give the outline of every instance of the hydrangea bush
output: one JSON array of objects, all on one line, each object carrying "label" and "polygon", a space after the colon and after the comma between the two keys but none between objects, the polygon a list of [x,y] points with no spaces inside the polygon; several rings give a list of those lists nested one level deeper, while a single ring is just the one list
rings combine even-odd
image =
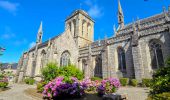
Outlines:
[{"label": "hydrangea bush", "polygon": [[118,79],[114,78],[105,79],[100,82],[96,80],[97,81],[92,81],[91,79],[87,78],[86,78],[81,81],[80,82],[77,78],[73,77],[70,78],[70,81],[65,81],[64,77],[60,76],[61,77],[58,77],[44,86],[43,96],[49,98],[54,98],[52,99],[59,97],[82,97],[85,93],[85,91],[91,92],[89,91],[96,92],[100,95],[109,94],[107,93],[112,93],[116,92],[116,90],[120,87],[120,83]]},{"label": "hydrangea bush", "polygon": [[78,79],[74,77],[70,78],[70,82],[64,82],[64,77],[57,77],[57,78],[50,82],[46,85],[45,85],[43,93],[44,98],[45,97],[51,98],[64,97],[80,97],[84,95],[85,94],[84,90],[86,89],[86,85],[85,85],[78,81]]},{"label": "hydrangea bush", "polygon": [[8,79],[5,75],[4,77],[1,77],[0,80],[0,88],[6,88],[8,85]]},{"label": "hydrangea bush", "polygon": [[97,93],[100,95],[102,95],[116,92],[116,91],[120,86],[120,81],[118,79],[114,78],[108,78],[110,79],[106,79],[102,80],[101,84],[97,87]]},{"label": "hydrangea bush", "polygon": [[83,79],[81,82],[83,85],[84,86],[86,87],[86,91],[91,92],[96,92],[96,87],[98,87],[100,83],[98,80],[92,81],[91,79],[87,78]]}]

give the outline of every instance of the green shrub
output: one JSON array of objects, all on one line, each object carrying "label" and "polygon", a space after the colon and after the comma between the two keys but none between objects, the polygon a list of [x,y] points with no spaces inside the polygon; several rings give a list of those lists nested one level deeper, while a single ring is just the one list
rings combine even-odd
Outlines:
[{"label": "green shrub", "polygon": [[4,78],[4,74],[0,73],[0,80],[2,80]]},{"label": "green shrub", "polygon": [[128,83],[129,79],[127,78],[120,78],[119,80],[122,86],[124,86],[128,85]]},{"label": "green shrub", "polygon": [[0,82],[0,88],[6,88],[8,86],[8,82]]},{"label": "green shrub", "polygon": [[42,74],[44,78],[44,81],[48,82],[54,79],[58,76],[63,76],[65,81],[69,81],[70,76],[71,77],[75,77],[80,80],[82,80],[84,77],[84,75],[82,71],[81,71],[73,65],[64,66],[60,67],[58,67],[56,63],[48,63],[42,70]]},{"label": "green shrub", "polygon": [[168,92],[162,92],[164,93],[153,95],[155,96],[150,96],[146,99],[149,100],[170,100],[170,93]]},{"label": "green shrub", "polygon": [[37,83],[37,92],[42,93],[44,89],[44,86],[48,83],[44,81],[41,81]]},{"label": "green shrub", "polygon": [[26,84],[33,85],[35,82],[36,81],[32,78],[27,78],[24,80]]},{"label": "green shrub", "polygon": [[45,81],[49,82],[50,81],[58,76],[58,68],[56,63],[51,62],[49,63],[43,68],[42,67],[41,73],[42,71],[42,75]]},{"label": "green shrub", "polygon": [[8,81],[7,75],[6,77],[4,73],[3,75],[1,72],[0,77],[0,88],[6,88],[7,87],[9,82]]},{"label": "green shrub", "polygon": [[150,87],[151,81],[151,79],[143,78],[142,81],[142,86],[145,87]]},{"label": "green shrub", "polygon": [[152,91],[149,93],[152,95],[160,94],[164,92],[170,92],[170,67],[165,67],[163,68],[162,68],[156,71],[157,72],[153,74],[153,80],[151,82],[151,87]]},{"label": "green shrub", "polygon": [[91,80],[94,81],[99,80],[97,81],[102,81],[102,78],[98,77],[92,77]]},{"label": "green shrub", "polygon": [[[151,90],[149,95],[151,95],[149,96],[155,99],[154,97],[160,98],[163,98],[160,96],[165,95],[169,95],[166,93],[170,93],[170,58],[168,58],[165,63],[165,67],[163,67],[157,70],[153,75],[153,79],[151,80],[151,84],[150,86]],[[163,99],[159,99],[161,100]]]},{"label": "green shrub", "polygon": [[160,69],[156,71],[157,72],[153,74],[153,80],[151,82],[151,88],[153,89],[152,93],[157,94],[159,94],[165,92],[170,92],[170,67],[168,66],[169,67],[165,67]]},{"label": "green shrub", "polygon": [[168,92],[163,92],[162,94],[158,94],[154,97],[155,99],[156,100],[170,100],[170,93]]},{"label": "green shrub", "polygon": [[131,79],[130,81],[130,85],[134,86],[135,88],[138,84],[138,81],[135,79]]},{"label": "green shrub", "polygon": [[59,76],[63,76],[67,79],[68,78],[69,80],[69,77],[75,77],[79,80],[82,80],[84,77],[84,75],[82,71],[81,71],[73,65],[68,65],[70,66],[61,67],[59,68],[58,73]]}]

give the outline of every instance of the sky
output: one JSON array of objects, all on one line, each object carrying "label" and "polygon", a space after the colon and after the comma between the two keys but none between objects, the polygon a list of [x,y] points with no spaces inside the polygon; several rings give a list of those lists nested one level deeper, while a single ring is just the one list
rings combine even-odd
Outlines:
[{"label": "sky", "polygon": [[[43,41],[48,40],[48,39],[60,34],[64,31],[64,24],[65,20],[74,10],[79,9],[83,9],[95,20],[94,37],[95,40],[103,39],[105,36],[110,37],[114,37],[113,28],[114,24],[118,28],[117,12],[118,6],[117,0],[0,0],[0,46],[2,46],[6,49],[0,57],[0,62],[10,62],[8,63],[18,62],[19,59],[22,53],[26,51],[30,48],[35,45],[36,38],[39,26],[41,21],[43,22]],[[168,10],[168,5],[170,5],[170,0],[120,0],[122,7],[124,15],[125,25],[131,22],[137,18],[141,19],[161,13],[164,5]]]}]

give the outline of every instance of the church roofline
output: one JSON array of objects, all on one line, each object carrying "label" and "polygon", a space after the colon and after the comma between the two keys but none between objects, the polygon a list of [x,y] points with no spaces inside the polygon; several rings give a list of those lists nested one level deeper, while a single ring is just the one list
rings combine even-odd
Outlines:
[{"label": "church roofline", "polygon": [[90,20],[93,22],[95,22],[88,14],[88,13],[83,10],[79,9],[74,11],[73,12],[70,16],[68,16],[65,21],[65,22],[74,17],[75,16],[80,13],[85,16]]},{"label": "church roofline", "polygon": [[[48,45],[49,40],[53,40],[57,38],[63,34],[60,34],[56,36],[51,39],[45,41],[38,45],[38,49]],[[36,45],[30,49],[29,52],[33,51],[34,49],[35,51],[36,46]]]},{"label": "church roofline", "polygon": [[[160,14],[156,14],[152,16],[151,16],[141,19],[138,20],[134,22],[131,22],[127,24],[125,24],[124,28],[122,30],[132,27],[133,23],[137,23],[135,22],[140,21],[140,24],[144,24],[148,22],[165,16],[164,15],[163,13],[158,13]],[[120,31],[121,31],[121,30],[120,29]]]},{"label": "church roofline", "polygon": [[[129,28],[132,28],[133,23],[137,23],[135,22],[140,21],[140,25],[147,23],[150,21],[164,17],[164,13],[158,13],[160,14],[156,14],[152,16],[151,16],[141,19],[137,20],[137,21],[126,24],[125,25],[123,29],[119,30],[120,32]],[[66,21],[73,17],[79,13],[80,13],[88,17],[88,19],[89,17],[91,21],[92,20],[93,21],[89,15],[84,11],[82,10],[77,10],[73,12],[71,16],[66,19]],[[38,48],[40,48],[48,45],[49,40],[46,41],[38,45]],[[61,34],[59,35],[54,37],[50,40],[53,40],[59,37]],[[34,50],[36,46],[32,47],[29,51],[30,52]],[[96,43],[97,42],[99,41],[94,41],[92,44]],[[101,41],[103,40],[98,40]],[[167,11],[166,13],[168,13]],[[112,36],[111,38],[113,38]]]}]

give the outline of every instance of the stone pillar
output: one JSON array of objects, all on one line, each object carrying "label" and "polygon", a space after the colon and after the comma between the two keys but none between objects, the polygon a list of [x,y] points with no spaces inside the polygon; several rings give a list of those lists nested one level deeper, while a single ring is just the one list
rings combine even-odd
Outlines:
[{"label": "stone pillar", "polygon": [[19,72],[18,83],[21,83],[23,81],[24,73],[25,72]]},{"label": "stone pillar", "polygon": [[78,62],[78,69],[80,69],[83,73],[82,63],[82,59],[79,59]]},{"label": "stone pillar", "polygon": [[87,59],[84,63],[83,61],[84,66],[83,64],[84,68],[85,71],[84,72],[86,73],[84,73],[85,77],[85,78],[89,78],[90,77],[89,72],[89,65],[87,63]]},{"label": "stone pillar", "polygon": [[140,28],[140,21],[139,23],[138,21],[137,26],[136,28],[136,23],[133,23],[133,33],[132,38],[132,42],[131,46],[132,44],[132,49],[133,61],[135,73],[135,77],[140,83],[141,81],[143,76],[142,61],[141,55],[140,46],[138,42],[139,40],[139,38],[140,34],[139,36]]},{"label": "stone pillar", "polygon": [[93,71],[94,73],[93,68],[93,61],[91,53],[92,55],[91,46],[90,44],[89,46],[89,52],[87,61],[88,67],[88,73],[89,77],[92,77],[93,75]]},{"label": "stone pillar", "polygon": [[140,83],[142,79],[142,68],[141,61],[142,63],[141,58],[140,51],[138,46],[134,46],[133,48],[132,46],[132,50],[133,60],[135,73],[135,77]]},{"label": "stone pillar", "polygon": [[103,78],[109,78],[110,76],[110,70],[108,64],[108,47],[106,46],[102,52],[102,72]]},{"label": "stone pillar", "polygon": [[96,57],[92,57],[92,67],[93,71],[92,75],[94,78],[94,74],[96,61],[96,59],[95,61]]}]

